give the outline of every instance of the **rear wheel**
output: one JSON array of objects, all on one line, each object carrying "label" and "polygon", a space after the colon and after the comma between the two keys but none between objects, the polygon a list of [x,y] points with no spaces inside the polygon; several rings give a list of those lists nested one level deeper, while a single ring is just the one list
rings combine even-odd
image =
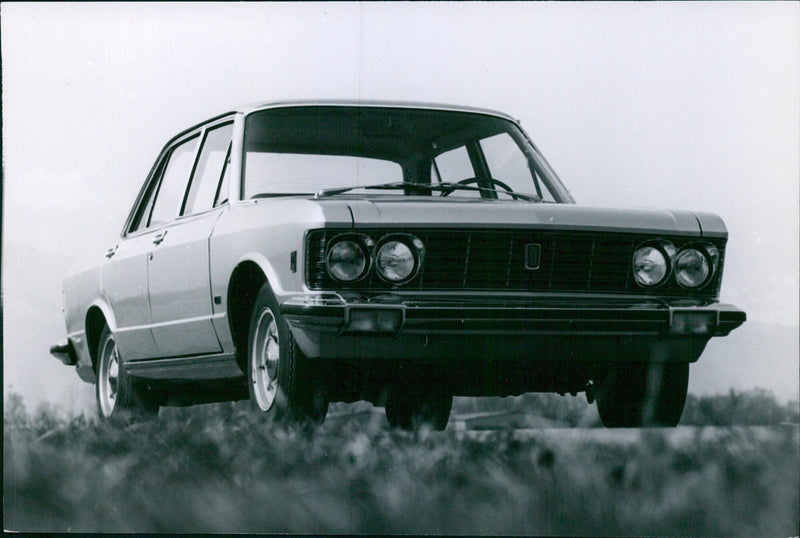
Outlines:
[{"label": "rear wheel", "polygon": [[323,389],[322,381],[316,377],[310,363],[296,344],[286,323],[280,315],[278,305],[268,284],[264,284],[257,296],[251,318],[247,350],[247,377],[251,404],[255,410],[265,413],[278,420],[323,422],[328,408],[328,402]]},{"label": "rear wheel", "polygon": [[680,362],[664,362],[662,363],[628,363],[612,367],[599,387],[597,394],[598,411],[605,427],[628,427],[657,426],[676,427],[683,412],[688,388],[689,364]]},{"label": "rear wheel", "polygon": [[446,428],[452,406],[453,397],[449,395],[428,394],[424,395],[399,394],[395,393],[390,396],[386,403],[385,413],[390,426],[407,430],[416,430],[426,424],[433,429],[440,431]]},{"label": "rear wheel", "polygon": [[137,384],[124,370],[122,357],[116,343],[115,336],[105,326],[101,334],[97,354],[97,369],[96,398],[98,416],[103,420],[115,421],[138,420],[143,420],[157,416],[159,407],[157,400],[141,384]]}]

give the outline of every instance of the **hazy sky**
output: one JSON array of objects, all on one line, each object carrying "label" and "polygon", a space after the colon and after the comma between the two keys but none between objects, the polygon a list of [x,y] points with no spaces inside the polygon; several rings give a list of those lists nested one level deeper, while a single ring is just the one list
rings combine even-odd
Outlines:
[{"label": "hazy sky", "polygon": [[[352,98],[432,101],[494,108],[518,117],[581,205],[642,206],[713,211],[723,216],[731,233],[721,298],[747,310],[750,320],[798,325],[798,205],[800,201],[800,9],[799,3],[757,3],[617,3],[283,4],[12,4],[2,3],[3,135],[4,180],[3,241],[32,246],[53,256],[43,282],[34,282],[23,260],[3,258],[6,328],[13,326],[18,300],[56,293],[67,265],[81,254],[113,247],[130,205],[164,141],[183,128],[241,103],[290,98]],[[48,357],[24,365],[6,356],[6,382],[45,391],[52,381],[32,381],[26,377],[77,376]],[[63,325],[43,331],[42,349],[63,335]],[[48,319],[59,319],[59,311],[42,314]]]}]

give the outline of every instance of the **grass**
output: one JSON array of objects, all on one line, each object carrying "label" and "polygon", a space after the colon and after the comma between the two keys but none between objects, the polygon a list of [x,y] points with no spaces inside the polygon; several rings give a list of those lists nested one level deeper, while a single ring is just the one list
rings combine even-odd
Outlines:
[{"label": "grass", "polygon": [[263,419],[227,404],[164,410],[157,420],[118,430],[81,417],[64,418],[45,408],[30,416],[19,403],[6,402],[4,429],[4,529],[21,531],[124,532],[372,533],[590,535],[695,535],[786,536],[798,534],[798,494],[800,442],[797,427],[739,428],[698,429],[679,440],[670,431],[643,430],[633,437],[602,430],[540,430],[524,437],[508,429],[474,436],[455,431],[406,433],[389,429],[378,415],[341,417],[318,428],[293,428],[264,423]]}]

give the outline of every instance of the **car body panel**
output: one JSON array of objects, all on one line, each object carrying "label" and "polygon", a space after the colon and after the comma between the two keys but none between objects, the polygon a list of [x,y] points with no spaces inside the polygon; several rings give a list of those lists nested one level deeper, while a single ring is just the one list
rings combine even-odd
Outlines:
[{"label": "car body panel", "polygon": [[151,356],[158,351],[150,329],[151,318],[149,308],[147,273],[147,253],[152,245],[153,237],[159,232],[153,231],[132,238],[117,245],[113,256],[103,262],[101,277],[101,286],[104,294],[108,299],[110,308],[115,314],[115,333],[117,337],[117,344],[127,357],[134,359]]},{"label": "car body panel", "polygon": [[321,107],[337,107],[384,108],[403,108],[438,111],[442,110],[447,111],[470,113],[494,116],[514,122],[517,122],[512,116],[499,111],[483,108],[440,103],[415,102],[383,100],[357,100],[313,99],[303,100],[268,101],[248,103],[239,107],[235,110],[244,115],[257,111],[273,108],[304,107],[310,106]]},{"label": "car body panel", "polygon": [[[333,226],[348,228],[352,227],[352,215],[345,204],[322,205],[312,201],[294,198],[255,200],[230,206],[221,214],[209,243],[211,295],[220,302],[214,306],[214,325],[223,350],[230,351],[234,348],[227,317],[228,285],[236,267],[245,262],[255,263],[267,278],[275,294],[282,298],[294,291],[300,291],[305,289],[302,279],[302,255],[305,231],[308,227]],[[294,273],[290,269],[293,251],[299,268]]]},{"label": "car body panel", "polygon": [[221,348],[211,321],[213,311],[209,274],[209,239],[222,210],[218,209],[178,220],[162,229],[161,233],[166,233],[161,243],[150,245],[147,269],[149,299],[153,337],[158,347],[158,356],[164,358],[168,357],[221,352]]},{"label": "car body panel", "polygon": [[492,226],[549,228],[569,230],[602,230],[625,232],[668,233],[679,233],[701,237],[701,231],[696,217],[691,212],[644,209],[620,209],[596,208],[564,204],[522,204],[510,201],[488,201],[479,199],[443,199],[439,197],[392,199],[388,197],[365,199],[361,197],[347,201],[356,227],[386,224],[408,227],[423,227],[444,225],[450,227],[488,227]]},{"label": "car body panel", "polygon": [[722,219],[716,214],[705,212],[693,212],[700,226],[701,232],[703,237],[727,237],[727,229]]}]

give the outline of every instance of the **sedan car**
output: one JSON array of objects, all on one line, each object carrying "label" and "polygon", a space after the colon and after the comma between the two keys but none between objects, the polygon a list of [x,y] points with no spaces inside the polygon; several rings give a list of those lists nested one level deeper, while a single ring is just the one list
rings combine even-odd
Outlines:
[{"label": "sedan car", "polygon": [[517,121],[496,111],[439,105],[365,102],[284,102],[242,107],[185,130],[166,143],[134,202],[117,243],[71,269],[63,284],[67,339],[50,351],[96,388],[97,410],[103,419],[154,416],[160,406],[249,399],[255,410],[283,420],[324,420],[329,402],[367,400],[384,407],[389,424],[408,429],[426,423],[439,430],[446,427],[454,395],[517,395],[531,391],[585,393],[606,426],[677,425],[686,399],[690,363],[697,361],[711,337],[726,335],[745,321],[745,312],[718,301],[728,235],[722,220],[714,214],[683,211],[590,208],[579,206]]}]

